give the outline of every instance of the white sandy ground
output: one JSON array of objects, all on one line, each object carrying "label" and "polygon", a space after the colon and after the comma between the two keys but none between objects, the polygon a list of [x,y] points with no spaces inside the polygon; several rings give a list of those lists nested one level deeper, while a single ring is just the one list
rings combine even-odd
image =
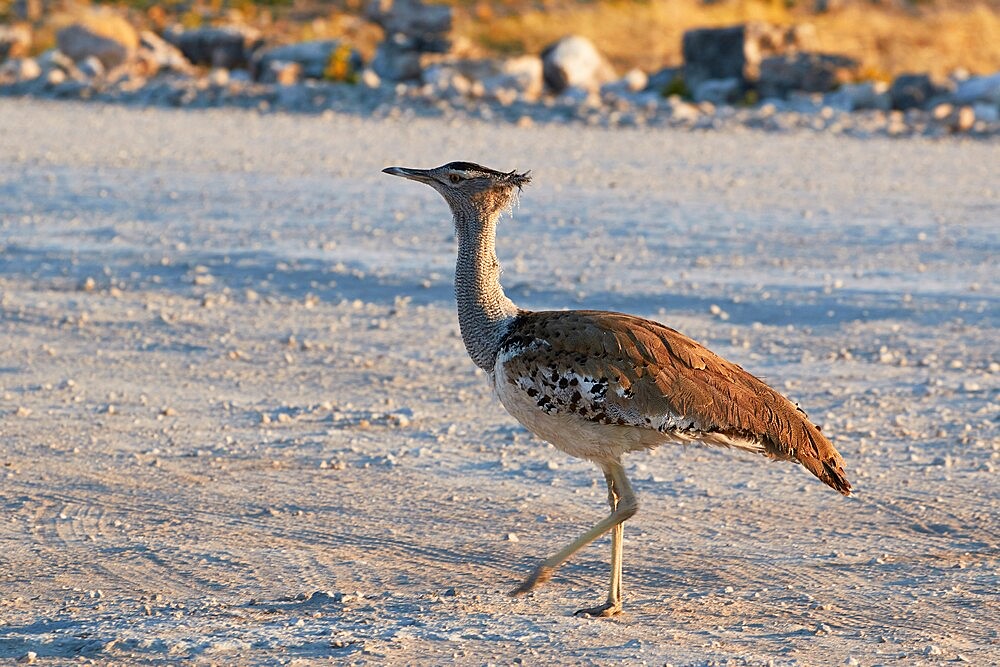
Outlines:
[{"label": "white sandy ground", "polygon": [[[876,665],[1000,662],[1000,335],[1000,147],[996,142],[855,140],[825,136],[493,126],[487,124],[137,109],[3,99],[0,110],[0,663],[35,655],[38,663],[425,664]],[[597,307],[657,317],[769,380],[806,408],[843,453],[859,496],[846,500],[794,465],[724,451],[673,447],[627,460],[642,507],[625,529],[626,614],[611,620],[575,618],[571,611],[602,600],[608,575],[606,538],[582,552],[535,594],[514,600],[506,595],[534,566],[606,513],[604,485],[596,469],[533,439],[502,411],[461,347],[450,291],[454,249],[446,206],[431,189],[380,174],[384,165],[433,166],[455,158],[532,171],[536,179],[499,232],[508,293],[525,308]]]}]

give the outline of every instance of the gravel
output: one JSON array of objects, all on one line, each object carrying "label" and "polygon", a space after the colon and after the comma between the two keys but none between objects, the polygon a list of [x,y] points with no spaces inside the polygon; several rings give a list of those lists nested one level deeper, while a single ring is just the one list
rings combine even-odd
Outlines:
[{"label": "gravel", "polygon": [[[995,663],[1000,501],[994,472],[1000,455],[1000,296],[994,270],[1000,244],[997,152],[990,142],[868,139],[809,133],[767,134],[727,126],[706,134],[675,129],[493,124],[458,116],[260,113],[233,109],[182,110],[0,98],[0,503],[0,661],[153,664],[395,663],[754,664]],[[453,242],[447,208],[431,190],[381,175],[385,165],[430,166],[458,159],[532,171],[534,180],[498,239],[509,296],[529,308],[596,307],[662,319],[769,381],[802,405],[842,451],[859,497],[844,500],[795,466],[703,448],[667,448],[626,461],[642,507],[625,529],[625,614],[612,620],[578,619],[571,613],[604,597],[608,541],[587,548],[526,599],[506,595],[535,565],[605,514],[606,496],[598,471],[535,440],[504,413],[463,351],[452,304]]]},{"label": "gravel", "polygon": [[819,133],[867,138],[875,136],[940,138],[958,136],[993,141],[1000,135],[1000,116],[993,103],[959,106],[943,103],[928,109],[888,110],[876,109],[854,110],[837,96],[792,92],[787,99],[766,98],[758,104],[730,106],[707,102],[695,103],[677,96],[666,97],[655,91],[636,92],[615,88],[599,93],[572,88],[560,96],[529,97],[508,89],[496,95],[463,94],[449,87],[409,83],[338,84],[309,79],[289,85],[256,83],[239,70],[214,70],[203,78],[169,73],[149,80],[129,74],[117,80],[91,79],[67,79],[61,70],[52,70],[52,76],[0,83],[0,97],[27,97],[120,104],[127,106],[196,109],[228,108],[250,110],[265,114],[284,112],[328,116],[347,114],[368,118],[391,119],[433,118],[462,123],[477,120],[527,127],[534,125],[579,125],[609,128],[671,128],[698,131],[733,131],[746,129],[770,133]]}]

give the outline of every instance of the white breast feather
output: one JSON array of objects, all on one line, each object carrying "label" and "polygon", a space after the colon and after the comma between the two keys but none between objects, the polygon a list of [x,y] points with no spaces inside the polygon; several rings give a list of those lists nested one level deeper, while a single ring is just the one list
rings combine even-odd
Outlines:
[{"label": "white breast feather", "polygon": [[[632,393],[606,378],[589,377],[554,360],[551,365],[544,365],[544,355],[534,355],[530,366],[513,363],[523,354],[548,351],[553,346],[547,341],[536,338],[527,344],[503,349],[497,358],[492,379],[498,398],[508,411],[529,430],[568,454],[587,459],[603,459],[637,449],[648,448],[666,442],[695,442],[759,452],[764,450],[764,444],[706,430],[695,419],[665,410],[656,414],[644,414],[628,400]],[[608,391],[621,400],[606,401]]]}]

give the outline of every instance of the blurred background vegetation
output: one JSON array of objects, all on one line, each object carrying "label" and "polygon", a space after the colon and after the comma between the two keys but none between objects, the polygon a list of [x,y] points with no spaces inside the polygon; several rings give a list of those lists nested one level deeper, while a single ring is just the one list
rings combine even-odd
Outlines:
[{"label": "blurred background vegetation", "polygon": [[[958,69],[981,74],[1000,71],[1000,0],[465,0],[427,0],[432,4],[448,4],[455,8],[455,53],[466,58],[538,52],[567,33],[588,36],[622,72],[635,66],[649,71],[681,63],[681,36],[686,30],[760,20],[780,25],[810,23],[815,26],[818,50],[858,58],[868,79],[888,79],[902,72],[926,72],[943,77]],[[27,16],[35,28],[35,52],[53,46],[55,31],[86,9],[98,5],[115,9],[134,25],[159,31],[175,23],[188,27],[240,23],[258,27],[269,41],[280,43],[335,37],[344,38],[369,59],[382,36],[379,28],[363,18],[367,0],[120,0],[112,3],[93,0],[0,0],[0,19],[13,22]]]}]

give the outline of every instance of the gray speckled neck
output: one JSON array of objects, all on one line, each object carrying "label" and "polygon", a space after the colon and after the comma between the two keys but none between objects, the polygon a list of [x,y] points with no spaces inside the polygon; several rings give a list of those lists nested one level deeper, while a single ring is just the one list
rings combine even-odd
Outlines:
[{"label": "gray speckled neck", "polygon": [[461,333],[468,353],[476,365],[488,372],[492,372],[501,341],[519,312],[518,308],[505,294],[499,282],[500,268],[495,249],[496,226],[498,215],[487,216],[479,215],[474,208],[457,208],[453,206],[458,244],[458,253],[455,278],[455,289]]}]

